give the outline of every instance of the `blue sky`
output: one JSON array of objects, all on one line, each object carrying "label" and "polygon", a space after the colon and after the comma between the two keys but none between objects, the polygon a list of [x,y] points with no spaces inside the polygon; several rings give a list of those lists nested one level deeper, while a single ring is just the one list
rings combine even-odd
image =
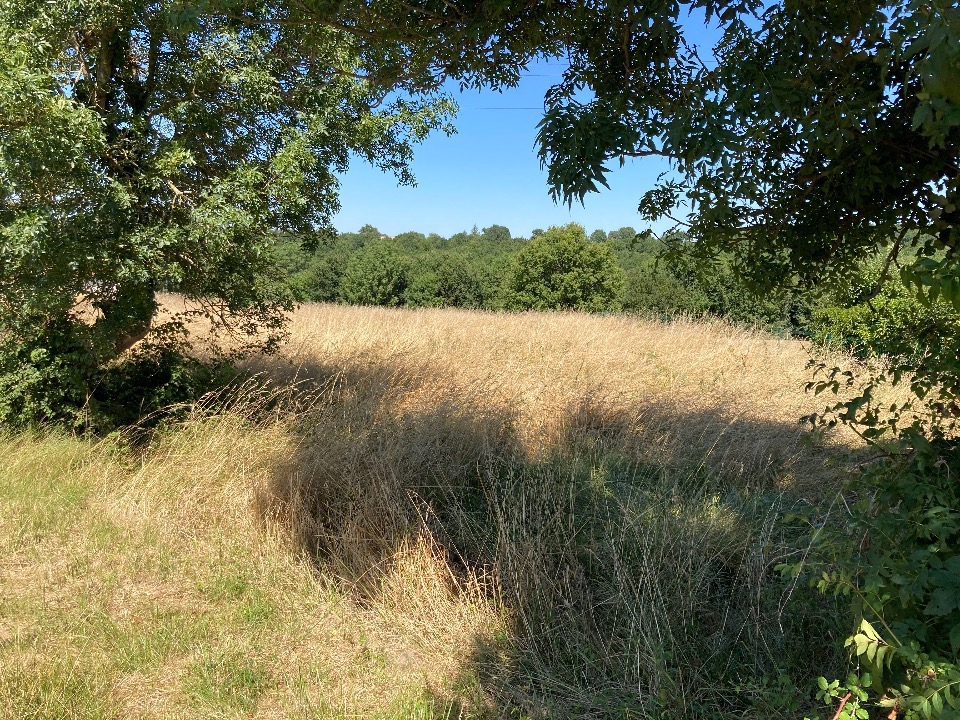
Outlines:
[{"label": "blue sky", "polygon": [[[534,143],[542,113],[544,92],[560,80],[563,64],[556,60],[531,66],[518,87],[499,93],[488,90],[460,92],[454,83],[447,88],[460,106],[456,136],[434,135],[417,147],[413,165],[417,187],[398,187],[395,178],[357,160],[341,179],[341,210],[334,222],[340,232],[353,232],[368,223],[390,236],[411,230],[449,236],[459,231],[505,224],[515,236],[529,236],[532,229],[578,221],[589,233],[596,229],[613,230],[628,225],[642,231],[650,226],[636,213],[641,194],[653,187],[659,174],[668,168],[666,162],[658,158],[629,159],[622,169],[613,161],[608,179],[610,188],[586,197],[584,206],[555,205],[547,191],[546,171],[541,170]],[[716,27],[705,27],[702,10],[683,22],[688,41],[699,45],[707,58],[719,33]],[[652,226],[658,233],[668,228],[669,222]]]},{"label": "blue sky", "polygon": [[[598,228],[611,230],[630,225],[641,231],[649,226],[636,213],[641,194],[653,186],[659,173],[666,169],[665,161],[655,158],[636,159],[617,169],[615,160],[608,179],[611,189],[586,197],[584,207],[553,204],[546,187],[546,172],[540,169],[535,147],[536,125],[541,118],[544,92],[559,80],[563,66],[558,60],[532,66],[518,87],[501,93],[486,91],[459,92],[455,85],[448,87],[461,108],[455,123],[459,132],[451,137],[436,133],[417,148],[412,167],[419,184],[415,187],[398,187],[395,178],[357,160],[341,179],[341,210],[334,223],[341,232],[353,232],[368,222],[390,236],[406,231],[433,232],[448,236],[476,225],[479,229],[494,224],[506,225],[515,236],[529,236],[531,230],[574,221],[584,225],[588,232]],[[712,33],[698,19],[685,23],[693,40],[704,46]],[[659,232],[668,226],[664,224],[653,228]]]},{"label": "blue sky", "polygon": [[515,236],[529,236],[531,229],[576,221],[591,230],[599,228],[610,230],[629,225],[642,229],[636,210],[641,193],[653,185],[658,173],[667,167],[656,158],[630,162],[610,173],[610,189],[586,198],[584,207],[553,204],[547,190],[545,170],[541,170],[534,145],[546,90],[560,80],[561,66],[556,62],[533,67],[517,88],[499,93],[487,90],[459,92],[454,84],[448,89],[461,107],[455,122],[458,132],[454,135],[435,134],[417,147],[412,167],[418,182],[416,187],[399,187],[394,177],[357,160],[341,179],[341,211],[334,222],[339,231],[352,232],[368,222],[390,236],[410,230],[447,236],[474,226],[481,228],[496,224],[506,225]]},{"label": "blue sky", "polygon": [[585,198],[585,207],[555,205],[547,192],[546,171],[541,170],[534,145],[545,91],[559,80],[560,65],[553,63],[534,67],[517,88],[503,92],[450,90],[461,108],[455,123],[458,133],[449,137],[436,133],[417,148],[412,168],[419,184],[415,187],[399,187],[394,177],[357,160],[341,181],[341,210],[334,223],[341,232],[355,231],[368,222],[390,236],[409,230],[448,236],[476,225],[479,229],[494,224],[507,225],[514,235],[529,236],[531,229],[575,221],[585,225],[589,230],[641,225],[636,209],[641,193],[652,185],[666,165],[655,159],[636,160],[613,172],[609,179],[611,189]]}]

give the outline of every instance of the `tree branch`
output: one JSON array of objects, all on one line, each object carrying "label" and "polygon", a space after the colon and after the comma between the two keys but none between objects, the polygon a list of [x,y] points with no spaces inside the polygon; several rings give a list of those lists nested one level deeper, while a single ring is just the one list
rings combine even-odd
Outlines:
[{"label": "tree branch", "polygon": [[852,693],[848,692],[841,700],[840,704],[837,710],[832,719],[833,720],[838,720],[846,703],[851,699]]},{"label": "tree branch", "polygon": [[79,39],[78,35],[75,31],[72,36],[73,45],[77,54],[78,61],[80,66],[78,71],[80,75],[84,80],[89,81],[91,80],[91,73],[84,56],[84,52]]}]

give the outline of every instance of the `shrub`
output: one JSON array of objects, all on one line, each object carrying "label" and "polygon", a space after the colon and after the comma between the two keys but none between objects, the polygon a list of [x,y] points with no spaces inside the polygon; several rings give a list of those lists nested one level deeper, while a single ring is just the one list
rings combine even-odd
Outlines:
[{"label": "shrub", "polygon": [[406,294],[406,304],[415,307],[451,307],[480,308],[484,306],[485,293],[482,276],[473,265],[461,256],[449,253],[432,256],[422,271],[413,276]]},{"label": "shrub", "polygon": [[318,302],[332,302],[337,300],[341,293],[341,283],[347,264],[347,257],[343,252],[335,251],[318,256],[306,269],[291,276],[290,283],[295,295],[299,301]]},{"label": "shrub", "polygon": [[365,305],[398,306],[403,304],[404,296],[409,284],[409,273],[406,263],[389,245],[383,242],[375,242],[361,248],[347,263],[340,286],[340,296],[346,303]]},{"label": "shrub", "polygon": [[25,428],[58,425],[85,432],[106,433],[123,426],[140,423],[152,415],[154,423],[166,415],[173,405],[192,402],[235,376],[236,372],[232,364],[225,360],[202,361],[185,355],[176,344],[143,347],[104,367],[95,365],[95,356],[74,330],[75,324],[65,322],[60,326],[48,328],[43,336],[26,343],[3,345],[0,349],[0,424],[10,428]]},{"label": "shrub", "polygon": [[589,311],[617,311],[622,309],[625,286],[624,274],[608,244],[588,242],[584,228],[576,223],[560,227],[553,227],[530,241],[517,255],[506,279],[506,305],[511,309],[575,309]]},{"label": "shrub", "polygon": [[811,338],[823,345],[838,345],[863,355],[886,355],[908,357],[915,355],[923,343],[932,335],[950,336],[960,331],[960,313],[944,301],[923,302],[909,294],[900,281],[886,283],[878,295],[870,300],[850,305],[828,305],[814,311],[811,326]]},{"label": "shrub", "polygon": [[624,309],[649,315],[669,317],[682,313],[695,315],[705,312],[709,304],[706,294],[699,288],[683,284],[677,278],[665,271],[652,268],[638,267],[626,272],[626,290],[624,300]]},{"label": "shrub", "polygon": [[64,319],[46,324],[40,332],[8,337],[0,344],[0,424],[9,427],[24,427],[48,424],[63,424],[69,426],[75,424],[81,408],[85,406],[92,386],[92,379],[97,372],[97,356],[91,338],[79,334],[84,325]]}]

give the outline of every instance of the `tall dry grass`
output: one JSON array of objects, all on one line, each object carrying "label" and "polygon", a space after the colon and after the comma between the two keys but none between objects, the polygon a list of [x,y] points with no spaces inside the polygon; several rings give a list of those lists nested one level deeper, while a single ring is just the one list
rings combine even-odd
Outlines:
[{"label": "tall dry grass", "polygon": [[512,433],[530,456],[573,442],[600,441],[658,465],[701,463],[749,482],[773,472],[780,480],[814,490],[835,473],[825,472],[824,463],[857,443],[840,431],[816,445],[797,420],[822,408],[823,400],[803,392],[802,386],[809,378],[807,349],[799,342],[722,323],[683,319],[667,324],[627,317],[551,313],[497,314],[457,310],[401,310],[313,305],[302,307],[293,317],[292,336],[279,361],[261,361],[250,366],[280,380],[318,380],[345,388],[357,409],[368,402],[382,411],[410,417],[446,407],[461,407],[465,417],[494,416],[492,446],[499,447],[504,439],[497,434],[508,418]]},{"label": "tall dry grass", "polygon": [[[377,597],[381,573],[410,538],[427,538],[442,554],[453,578],[489,588],[514,631],[509,641],[493,646],[476,642],[473,659],[498,707],[551,715],[620,716],[627,709],[646,715],[693,717],[760,708],[761,715],[797,699],[793,688],[840,661],[832,645],[838,619],[832,604],[780,580],[771,567],[796,554],[799,531],[783,521],[790,510],[831,497],[850,459],[860,452],[852,436],[811,437],[797,419],[820,408],[820,401],[803,393],[808,353],[799,343],[724,324],[679,320],[668,325],[629,318],[557,314],[496,315],[478,312],[309,306],[294,315],[293,340],[280,357],[251,363],[250,368],[284,384],[312,386],[318,400],[298,427],[300,441],[292,473],[279,475],[272,500],[304,547],[321,559],[322,568],[365,597]],[[771,706],[765,683],[790,685]]]},{"label": "tall dry grass", "polygon": [[56,716],[65,696],[81,698],[73,717],[662,717],[796,717],[812,678],[843,662],[833,650],[842,620],[832,602],[778,576],[773,565],[800,552],[801,531],[786,519],[792,509],[829,500],[849,462],[861,451],[850,436],[811,437],[796,421],[821,403],[802,392],[807,354],[799,343],[727,325],[684,320],[663,324],[623,317],[306,306],[293,316],[290,342],[279,356],[249,360],[253,381],[196,407],[192,420],[155,434],[150,446],[132,450],[67,440],[4,439],[0,445],[0,518],[6,539],[0,564],[0,698],[19,715]]}]

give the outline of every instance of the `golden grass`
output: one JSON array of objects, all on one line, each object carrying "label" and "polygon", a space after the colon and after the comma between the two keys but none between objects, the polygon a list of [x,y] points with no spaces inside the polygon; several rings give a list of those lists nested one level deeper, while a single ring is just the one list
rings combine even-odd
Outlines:
[{"label": "golden grass", "polygon": [[[838,448],[859,446],[857,439],[841,428],[817,446],[798,421],[801,416],[821,410],[826,401],[801,389],[810,378],[808,350],[803,343],[724,323],[682,319],[667,324],[624,316],[593,316],[576,313],[499,314],[451,309],[403,310],[308,304],[294,313],[291,340],[282,352],[287,368],[270,360],[251,363],[251,367],[288,380],[316,377],[345,385],[354,396],[366,393],[391,412],[410,415],[454,406],[479,415],[496,414],[509,422],[518,439],[532,455],[574,441],[601,440],[657,464],[706,464],[750,478],[772,470],[786,480],[816,487],[826,478],[837,474],[824,467]],[[830,359],[849,366],[849,359],[839,356]]]},{"label": "golden grass", "polygon": [[[608,700],[685,713],[692,698],[715,697],[706,666],[780,622],[754,607],[779,546],[777,520],[796,496],[829,495],[858,444],[847,434],[812,439],[796,421],[823,404],[803,391],[807,354],[801,343],[723,324],[681,320],[664,324],[625,317],[308,306],[296,311],[282,356],[248,361],[271,385],[213,418],[199,408],[195,419],[156,435],[150,447],[134,451],[67,438],[0,438],[0,718],[381,717],[388,718],[573,713],[601,715]],[[758,667],[771,660],[766,650],[755,653]],[[671,664],[688,663],[679,681]],[[726,590],[710,590],[719,572]]]},{"label": "golden grass", "polygon": [[198,718],[249,715],[265,718],[368,716],[402,705],[414,694],[447,688],[460,670],[464,637],[494,632],[501,623],[492,606],[449,587],[446,568],[429,545],[417,542],[401,548],[381,580],[385,590],[376,603],[357,604],[317,572],[313,559],[301,553],[257,511],[257,500],[291,456],[290,437],[281,425],[256,426],[232,414],[218,419],[187,423],[135,462],[110,447],[67,438],[0,442],[0,718]]}]

